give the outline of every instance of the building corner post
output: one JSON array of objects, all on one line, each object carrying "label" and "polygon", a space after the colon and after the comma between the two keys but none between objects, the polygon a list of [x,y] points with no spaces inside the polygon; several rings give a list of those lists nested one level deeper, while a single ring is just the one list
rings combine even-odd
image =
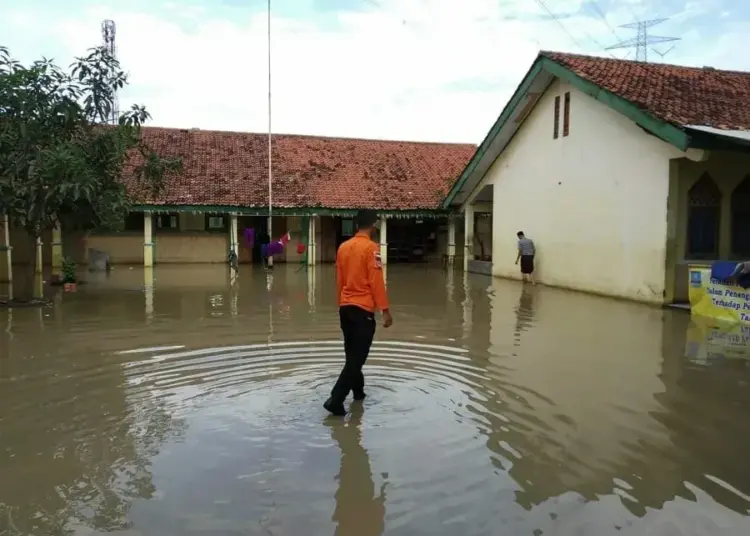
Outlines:
[{"label": "building corner post", "polygon": [[453,214],[448,217],[448,233],[447,256],[447,261],[449,266],[453,265],[455,261],[456,249],[456,219]]},{"label": "building corner post", "polygon": [[60,222],[57,222],[52,231],[52,273],[59,278],[62,276],[63,250],[62,231]]},{"label": "building corner post", "polygon": [[144,215],[144,267],[153,267],[154,263],[154,257],[153,226],[153,214],[147,211]]},{"label": "building corner post", "polygon": [[238,262],[239,257],[238,256],[239,253],[238,248],[239,239],[238,232],[238,218],[237,213],[231,213],[229,216],[229,242],[230,256],[233,256],[234,261],[230,262],[230,266],[234,269],[234,262]]},{"label": "building corner post", "polygon": [[10,241],[10,225],[8,215],[4,215],[2,221],[2,233],[0,236],[1,243],[0,244],[0,258],[2,258],[2,262],[0,265],[0,282],[5,282],[12,283],[12,247]]},{"label": "building corner post", "polygon": [[380,218],[379,241],[381,261],[384,265],[388,263],[388,250],[387,227],[387,219],[385,215]]},{"label": "building corner post", "polygon": [[468,271],[469,261],[473,259],[474,227],[475,215],[474,206],[470,204],[467,204],[464,211],[464,245],[465,249],[464,253],[463,264],[464,271]]},{"label": "building corner post", "polygon": [[36,238],[35,251],[36,251],[35,258],[35,274],[39,275],[43,273],[43,242],[41,236]]},{"label": "building corner post", "polygon": [[308,223],[308,243],[307,266],[315,266],[317,262],[317,226],[318,216],[313,214],[309,216]]}]

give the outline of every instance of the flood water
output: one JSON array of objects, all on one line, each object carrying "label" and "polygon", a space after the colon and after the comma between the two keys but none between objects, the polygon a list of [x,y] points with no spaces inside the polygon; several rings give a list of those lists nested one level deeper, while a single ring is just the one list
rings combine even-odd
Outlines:
[{"label": "flood water", "polygon": [[0,310],[0,535],[76,536],[108,533],[132,536],[328,535],[349,536],[404,535],[750,535],[750,371],[744,358],[721,359],[716,335],[702,341],[688,314],[461,273],[392,265],[386,274],[396,323],[390,330],[379,329],[365,372],[369,397],[344,419],[328,417],[322,405],[343,361],[331,268],[324,265],[308,271],[280,265],[272,276],[245,267],[232,288],[226,267],[157,267],[152,274],[125,268],[94,277],[74,293],[58,293],[53,308]]}]

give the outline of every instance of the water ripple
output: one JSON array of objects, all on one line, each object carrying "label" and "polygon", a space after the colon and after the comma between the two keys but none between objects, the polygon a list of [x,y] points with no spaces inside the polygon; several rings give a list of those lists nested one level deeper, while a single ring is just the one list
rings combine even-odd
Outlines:
[{"label": "water ripple", "polygon": [[322,406],[344,360],[332,288],[322,267],[317,290],[310,287],[309,275],[278,269],[271,285],[263,273],[243,274],[239,288],[224,285],[225,271],[208,269],[195,278],[167,271],[153,295],[109,287],[139,288],[136,281],[90,285],[43,313],[15,310],[0,333],[0,476],[13,486],[0,486],[0,534],[171,536],[250,534],[386,534],[487,535],[749,534],[750,468],[747,457],[750,372],[732,364],[691,365],[684,360],[685,324],[671,313],[548,289],[521,288],[516,283],[466,278],[439,271],[401,271],[389,268],[389,287],[398,316],[392,329],[379,331],[365,369],[368,397],[363,403],[349,402],[350,416],[330,419]]}]

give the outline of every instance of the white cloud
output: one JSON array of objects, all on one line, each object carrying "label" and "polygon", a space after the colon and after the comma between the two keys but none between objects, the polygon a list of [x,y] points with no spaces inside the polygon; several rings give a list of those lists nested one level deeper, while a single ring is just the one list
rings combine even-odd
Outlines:
[{"label": "white cloud", "polygon": [[[545,14],[534,0],[500,2],[496,0],[378,0],[379,9],[357,12],[330,13],[329,25],[274,16],[272,28],[274,132],[408,139],[480,142],[541,48],[579,51],[555,21],[535,22],[507,19],[508,15],[524,16]],[[133,8],[92,8],[35,26],[45,36],[45,50],[27,50],[31,43],[18,37],[24,56],[54,55],[63,63],[100,41],[99,23],[106,17],[116,20],[120,61],[131,74],[131,84],[121,98],[122,106],[135,102],[146,104],[157,125],[264,132],[267,127],[267,58],[265,13],[235,11],[231,20],[226,14],[200,7],[186,8],[176,3],[161,5],[161,11],[137,11]],[[604,53],[598,45],[612,43],[612,31],[597,17],[576,17],[563,19],[565,27],[589,53]],[[580,0],[561,0],[550,4],[557,13],[574,13],[580,8]],[[17,10],[18,23],[34,20],[36,14]],[[483,80],[492,86],[473,88],[462,81]],[[630,20],[623,13],[619,23]]]}]

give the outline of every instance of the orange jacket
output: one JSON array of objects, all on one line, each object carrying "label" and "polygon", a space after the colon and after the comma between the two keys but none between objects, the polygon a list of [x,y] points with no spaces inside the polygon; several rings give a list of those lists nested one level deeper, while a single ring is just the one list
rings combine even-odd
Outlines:
[{"label": "orange jacket", "polygon": [[390,308],[385,286],[379,247],[366,233],[358,233],[353,237],[342,244],[338,250],[336,260],[337,291],[338,305],[354,305],[371,312],[378,310],[383,311]]}]

